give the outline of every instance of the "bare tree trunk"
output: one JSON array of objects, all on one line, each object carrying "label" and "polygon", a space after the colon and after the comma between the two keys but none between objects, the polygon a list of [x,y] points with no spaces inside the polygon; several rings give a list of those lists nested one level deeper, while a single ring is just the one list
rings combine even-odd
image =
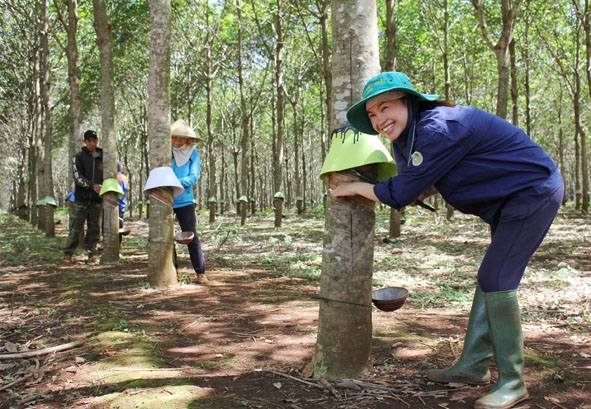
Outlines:
[{"label": "bare tree trunk", "polygon": [[496,115],[505,119],[507,115],[509,89],[510,71],[510,54],[509,49],[510,45],[513,40],[514,30],[520,10],[521,0],[501,0],[502,26],[499,39],[495,45],[489,31],[482,0],[470,0],[476,11],[479,24],[485,40],[490,49],[494,52],[497,60],[498,83],[497,92],[497,102]]},{"label": "bare tree trunk", "polygon": [[[591,22],[589,0],[584,0],[584,12],[577,13],[578,18],[582,19],[582,23],[585,33],[585,61],[587,86],[589,94],[591,95]],[[581,164],[582,192],[583,200],[582,209],[583,213],[589,213],[589,208],[590,195],[589,188],[589,173],[587,149],[587,142],[586,133],[582,130],[580,135],[581,137]],[[578,4],[574,0],[572,4]]]},{"label": "bare tree trunk", "polygon": [[515,46],[515,41],[512,41],[509,46],[510,62],[510,96],[511,94],[512,112],[511,121],[515,126],[519,126],[519,92],[518,73],[518,69],[516,63]]},{"label": "bare tree trunk", "polygon": [[[207,139],[206,143],[207,169],[207,192],[208,200],[212,198],[216,199],[217,195],[216,172],[216,157],[214,144],[215,140],[212,128],[212,118],[213,96],[212,92],[214,75],[213,62],[211,54],[211,44],[214,40],[210,40],[210,36],[208,33],[206,44],[204,51],[206,56],[205,61],[205,85],[207,106],[206,109],[206,119]],[[208,201],[210,212],[209,223],[214,223],[216,219],[216,202]],[[207,20],[207,27],[210,27],[210,19],[209,11],[205,11]]]},{"label": "bare tree trunk", "polygon": [[[238,52],[238,73],[240,100],[240,112],[241,124],[240,128],[241,132],[240,139],[241,164],[239,185],[237,191],[238,197],[248,194],[247,185],[247,181],[248,169],[251,168],[248,160],[250,132],[249,131],[249,118],[247,110],[247,104],[244,87],[243,65],[242,58],[243,49],[242,34],[242,12],[240,4],[237,8],[237,17],[238,23],[237,30]],[[240,225],[245,227],[246,223],[248,202],[248,201],[239,204],[240,208]]]},{"label": "bare tree trunk", "polygon": [[[170,118],[170,45],[171,32],[170,27],[171,7],[170,0],[150,0],[151,29],[150,52],[148,132],[150,140],[150,169],[171,165]],[[175,266],[173,265],[174,232],[173,193],[172,188],[162,188],[150,193],[149,238],[148,282],[153,287],[171,286],[178,284]]]},{"label": "bare tree trunk", "polygon": [[[67,34],[67,42],[64,51],[67,59],[68,69],[68,81],[70,90],[69,109],[69,127],[68,150],[68,157],[71,158],[75,155],[78,149],[78,144],[82,135],[81,103],[80,84],[80,78],[78,70],[78,61],[79,59],[77,41],[78,18],[77,7],[77,0],[66,0],[67,8],[67,19],[64,17],[59,5],[54,2],[60,23]],[[74,182],[72,172],[68,172],[68,185],[72,191],[74,187]]]},{"label": "bare tree trunk", "polygon": [[[275,25],[276,44],[275,55],[275,77],[276,93],[277,97],[276,102],[277,127],[276,138],[276,153],[273,159],[274,181],[274,192],[280,192],[282,187],[284,152],[285,118],[285,95],[283,77],[283,50],[284,46],[282,25],[283,23],[283,13],[281,0],[277,0],[277,5]],[[281,202],[281,206],[275,205],[275,228],[281,227],[283,210],[282,206],[283,202]]]},{"label": "bare tree trunk", "polygon": [[397,27],[395,23],[395,16],[394,7],[397,0],[385,0],[386,7],[385,32],[386,39],[385,56],[383,63],[383,67],[384,71],[392,71],[396,70],[397,63],[397,53],[398,49],[397,38]]},{"label": "bare tree trunk", "polygon": [[[315,375],[319,377],[326,376],[330,378],[357,378],[371,369],[372,300],[371,296],[373,265],[373,249],[375,218],[374,202],[363,198],[358,198],[335,201],[329,195],[327,199],[327,208],[320,295],[319,327],[314,358]],[[341,182],[339,173],[331,173],[329,177],[329,188],[337,185]]]},{"label": "bare tree trunk", "polygon": [[[67,34],[67,42],[64,51],[67,59],[68,71],[68,81],[70,90],[69,117],[68,158],[73,158],[78,149],[78,144],[82,134],[81,94],[80,91],[80,78],[78,68],[78,62],[79,58],[77,40],[78,19],[77,6],[77,0],[66,0],[67,10],[67,19],[64,17],[58,3],[54,1],[55,8],[58,13],[58,18]],[[68,191],[73,191],[75,187],[74,184],[73,174],[71,170],[70,162],[68,159],[68,178],[67,185],[69,186]],[[72,209],[69,205],[67,209]]]},{"label": "bare tree trunk", "polygon": [[[40,51],[39,84],[41,100],[41,125],[40,134],[42,145],[39,150],[40,154],[40,164],[38,180],[39,184],[39,198],[53,197],[52,156],[51,148],[52,146],[52,112],[50,104],[50,85],[49,40],[48,36],[49,16],[49,0],[44,0],[40,3],[41,7],[41,14],[40,43],[41,47]],[[54,207],[46,203],[38,208],[39,212],[38,225],[41,230],[45,233],[46,237],[55,237],[54,216]]]},{"label": "bare tree trunk", "polygon": [[[371,368],[371,340],[372,336],[371,307],[371,280],[373,265],[373,248],[375,215],[372,202],[362,198],[356,198],[337,202],[328,197],[327,201],[321,284],[321,300],[318,335],[313,361],[316,377],[325,376],[332,378],[359,377]],[[336,130],[347,125],[345,114],[349,106],[360,98],[363,84],[380,72],[377,25],[376,3],[359,0],[332,0],[333,40],[332,98],[334,111],[331,120],[332,129]],[[329,187],[339,182],[338,173],[330,173],[329,178]]]},{"label": "bare tree trunk", "polygon": [[390,224],[389,233],[389,238],[397,238],[401,236],[401,215],[399,211],[391,207],[390,211],[389,224]]},{"label": "bare tree trunk", "polygon": [[328,137],[331,128],[330,125],[333,115],[332,98],[332,80],[331,57],[331,52],[329,44],[328,12],[329,8],[330,0],[323,0],[318,3],[321,5],[320,10],[320,24],[322,36],[322,54],[321,69],[324,79],[326,94],[326,101],[322,108],[326,107],[326,111],[322,109],[322,115],[326,114],[326,118],[322,122],[323,125],[321,134],[322,138],[321,151],[321,158],[324,161],[328,147]]},{"label": "bare tree trunk", "polygon": [[[386,39],[386,46],[385,57],[383,63],[384,71],[392,71],[396,70],[398,45],[397,40],[397,31],[394,7],[396,3],[396,0],[386,0],[386,18],[385,23],[386,27],[385,31]],[[397,238],[401,236],[401,221],[400,212],[393,208],[390,209],[389,226],[389,238]],[[446,79],[446,91],[447,89],[447,81]]]},{"label": "bare tree trunk", "polygon": [[35,37],[35,47],[29,50],[30,79],[30,90],[28,94],[28,110],[30,117],[26,126],[26,130],[29,140],[28,163],[28,175],[27,196],[26,201],[31,204],[28,215],[30,223],[34,226],[38,226],[38,215],[36,203],[38,199],[38,191],[39,187],[38,183],[40,154],[42,121],[40,99],[38,85],[39,79],[40,59],[38,34]]},{"label": "bare tree trunk", "polygon": [[586,134],[582,123],[581,102],[581,91],[580,76],[578,71],[573,72],[574,80],[575,92],[573,96],[573,105],[575,128],[575,138],[576,150],[575,157],[580,158],[580,187],[582,203],[581,204],[581,209],[582,213],[588,213],[589,207],[589,192],[587,160],[586,139]]},{"label": "bare tree trunk", "polygon": [[[100,94],[101,128],[103,152],[103,179],[116,178],[117,170],[115,116],[114,73],[114,53],[113,46],[112,25],[107,14],[106,4],[104,0],[93,0],[94,26],[97,36],[97,43],[100,53]],[[101,258],[101,262],[113,262],[119,259],[119,246],[118,197],[116,192],[110,191],[103,194],[103,227],[104,249]]]},{"label": "bare tree trunk", "polygon": [[[585,34],[589,29],[585,20],[581,16],[581,11],[576,11],[577,19],[573,26],[573,30],[574,36],[573,41],[575,49],[573,54],[572,63],[564,59],[562,54],[556,51],[551,44],[553,40],[559,42],[562,40],[556,32],[551,40],[547,39],[539,30],[538,33],[552,56],[555,63],[559,67],[564,84],[566,85],[573,105],[574,123],[575,127],[574,132],[574,142],[575,146],[574,159],[574,172],[575,208],[580,209],[584,213],[588,213],[588,193],[585,195],[585,189],[588,189],[588,173],[587,164],[586,151],[586,135],[583,128],[581,112],[581,77],[580,68],[582,65],[580,60],[581,56],[581,28],[585,29]],[[585,13],[587,13],[588,7],[586,0]],[[583,202],[581,208],[581,199]],[[576,6],[576,2],[572,4]],[[587,66],[591,66],[589,62]]]},{"label": "bare tree trunk", "polygon": [[529,38],[530,28],[530,0],[525,0],[524,25],[524,29],[523,40],[521,40],[520,48],[522,53],[523,68],[524,78],[523,83],[525,102],[525,129],[527,134],[531,135],[532,124],[531,111],[531,98],[530,75],[530,42]]}]

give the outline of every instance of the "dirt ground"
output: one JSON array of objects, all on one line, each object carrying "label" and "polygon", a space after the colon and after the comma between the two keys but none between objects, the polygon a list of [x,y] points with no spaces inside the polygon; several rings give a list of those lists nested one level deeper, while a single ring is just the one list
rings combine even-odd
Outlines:
[{"label": "dirt ground", "polygon": [[[60,248],[65,241],[67,219],[57,225],[57,237],[49,240],[25,223],[0,214],[0,408],[94,408],[292,408],[426,408],[471,409],[474,401],[492,386],[439,385],[428,382],[424,375],[428,369],[449,365],[460,355],[478,262],[487,244],[487,227],[473,219],[458,215],[452,223],[414,209],[407,214],[402,238],[385,245],[387,212],[376,227],[374,280],[376,288],[395,285],[407,287],[411,296],[398,312],[382,312],[373,307],[373,370],[362,379],[328,382],[304,377],[312,359],[317,332],[322,245],[323,219],[287,215],[282,229],[273,229],[273,216],[250,217],[246,227],[239,227],[239,219],[227,215],[208,225],[207,216],[199,215],[200,235],[207,259],[209,284],[196,285],[191,274],[184,275],[178,288],[152,289],[147,285],[147,225],[145,219],[126,222],[133,232],[124,239],[120,263],[88,265],[80,252],[71,265],[62,265]],[[563,409],[591,409],[591,220],[564,209],[530,266],[520,289],[526,356],[525,377],[531,397],[518,408]],[[187,252],[178,247],[182,267],[189,267]],[[47,353],[44,348],[63,346],[63,351]]]}]

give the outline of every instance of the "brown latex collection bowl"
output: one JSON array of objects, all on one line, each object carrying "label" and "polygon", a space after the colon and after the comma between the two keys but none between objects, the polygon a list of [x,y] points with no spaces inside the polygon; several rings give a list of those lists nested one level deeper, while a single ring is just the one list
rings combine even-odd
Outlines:
[{"label": "brown latex collection bowl", "polygon": [[119,234],[123,235],[125,236],[130,234],[131,233],[131,229],[129,228],[120,228],[119,230]]},{"label": "brown latex collection bowl", "polygon": [[187,244],[191,242],[193,240],[194,234],[193,232],[188,231],[186,232],[181,232],[177,233],[174,237],[175,241],[181,244]]},{"label": "brown latex collection bowl", "polygon": [[375,306],[379,309],[383,311],[394,311],[402,307],[406,300],[408,296],[409,292],[405,288],[399,287],[389,287],[372,291],[372,301]]}]

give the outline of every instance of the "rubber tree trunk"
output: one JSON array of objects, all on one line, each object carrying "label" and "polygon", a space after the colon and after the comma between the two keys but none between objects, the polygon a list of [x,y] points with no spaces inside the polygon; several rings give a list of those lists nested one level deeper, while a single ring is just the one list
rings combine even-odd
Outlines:
[{"label": "rubber tree trunk", "polygon": [[401,215],[399,211],[391,207],[390,211],[389,226],[390,224],[389,231],[389,238],[397,238],[401,236]]},{"label": "rubber tree trunk", "polygon": [[[93,0],[94,25],[97,36],[97,44],[99,49],[100,59],[100,103],[102,143],[103,149],[103,181],[108,178],[116,178],[117,172],[117,158],[115,118],[116,114],[114,80],[114,55],[113,26],[107,11],[107,5],[105,0]],[[119,258],[119,230],[118,215],[117,194],[113,192],[103,194],[103,226],[104,250],[101,256],[101,263],[116,262]]]},{"label": "rubber tree trunk", "polygon": [[273,205],[274,203],[274,227],[279,229],[282,225],[283,211],[283,200],[279,198],[274,198]]},{"label": "rubber tree trunk", "polygon": [[[372,308],[371,294],[372,284],[374,234],[375,217],[374,202],[360,197],[335,201],[329,195],[327,199],[326,225],[323,249],[323,264],[321,280],[319,322],[317,341],[313,361],[316,377],[339,378],[356,378],[371,370]],[[337,186],[342,175],[333,172],[329,177],[329,187]]]},{"label": "rubber tree trunk", "polygon": [[215,223],[216,219],[216,215],[217,203],[212,201],[213,202],[209,202],[209,223]]},{"label": "rubber tree trunk", "polygon": [[[53,196],[52,161],[52,114],[50,96],[51,82],[50,78],[49,55],[50,55],[48,34],[49,16],[49,1],[45,0],[38,3],[41,10],[41,19],[39,29],[39,34],[41,42],[39,74],[39,84],[41,100],[42,115],[41,120],[43,125],[40,131],[40,136],[42,145],[39,149],[40,158],[39,171],[39,197],[42,198],[49,196]],[[46,237],[55,237],[54,212],[52,206],[42,206],[38,208],[38,227],[45,233]]]},{"label": "rubber tree trunk", "polygon": [[239,202],[240,215],[241,221],[241,226],[245,226],[246,224],[247,217],[248,203],[247,201]]},{"label": "rubber tree trunk", "polygon": [[[361,376],[371,368],[371,281],[373,265],[374,227],[375,218],[374,203],[366,199],[354,198],[337,201],[327,196],[323,261],[320,296],[319,327],[313,362],[315,376],[331,378],[355,378]],[[332,37],[332,57],[330,98],[331,102],[330,127],[334,131],[347,125],[346,110],[361,97],[363,87],[366,81],[380,72],[376,1],[356,0],[331,0]],[[327,176],[329,187],[335,186],[341,174],[331,173]],[[368,172],[361,172],[369,176],[377,176]]]},{"label": "rubber tree trunk", "polygon": [[[148,92],[148,128],[150,157],[148,166],[152,169],[164,166],[171,166],[170,111],[170,66],[171,44],[171,7],[170,0],[150,0],[150,17],[151,23]],[[148,282],[153,287],[173,286],[177,284],[177,275],[173,260],[174,234],[173,190],[169,186],[157,189],[151,189],[147,215],[149,222],[149,237]]]},{"label": "rubber tree trunk", "polygon": [[119,226],[118,197],[116,192],[108,192],[103,195],[103,239],[104,249],[101,258],[102,263],[116,262],[119,258],[119,234],[118,236]]},{"label": "rubber tree trunk", "polygon": [[148,281],[151,287],[164,287],[173,286],[178,284],[176,269],[173,262],[174,242],[174,213],[172,208],[173,200],[172,188],[168,187],[164,187],[150,190],[150,215],[149,246],[148,250],[149,256]]}]

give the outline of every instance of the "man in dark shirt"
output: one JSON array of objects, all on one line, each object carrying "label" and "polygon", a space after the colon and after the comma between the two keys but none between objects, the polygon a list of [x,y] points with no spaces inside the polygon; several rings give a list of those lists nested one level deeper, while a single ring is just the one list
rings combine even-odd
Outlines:
[{"label": "man in dark shirt", "polygon": [[84,244],[85,249],[88,254],[88,263],[98,263],[98,258],[95,254],[100,235],[100,223],[102,207],[102,200],[99,194],[102,186],[103,176],[102,148],[98,148],[98,138],[95,130],[87,130],[84,134],[84,146],[74,157],[72,162],[75,185],[75,200],[72,207],[67,245],[64,250],[63,263],[71,263],[73,254],[78,246],[80,236],[86,222],[87,228]]}]

